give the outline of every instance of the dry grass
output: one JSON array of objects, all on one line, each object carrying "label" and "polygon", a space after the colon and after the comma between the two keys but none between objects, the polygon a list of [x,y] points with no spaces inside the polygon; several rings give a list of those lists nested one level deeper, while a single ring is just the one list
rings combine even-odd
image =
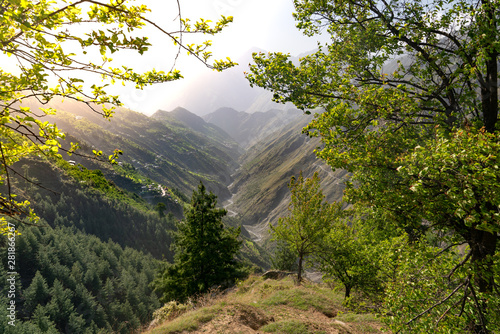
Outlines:
[{"label": "dry grass", "polygon": [[145,334],[188,333],[283,333],[350,334],[373,333],[381,333],[382,326],[374,315],[368,314],[358,314],[350,313],[342,307],[342,294],[331,290],[327,287],[312,283],[307,283],[302,286],[295,286],[291,278],[286,278],[282,280],[264,280],[260,277],[253,276],[239,284],[232,292],[224,294],[211,294],[201,297],[192,309],[144,333]]}]

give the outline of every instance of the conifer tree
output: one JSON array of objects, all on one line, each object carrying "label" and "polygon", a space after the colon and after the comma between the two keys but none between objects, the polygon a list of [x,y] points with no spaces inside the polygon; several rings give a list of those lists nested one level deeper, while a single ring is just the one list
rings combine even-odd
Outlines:
[{"label": "conifer tree", "polygon": [[242,265],[235,260],[235,256],[239,251],[241,243],[238,239],[240,228],[225,228],[222,222],[222,217],[226,215],[228,211],[216,207],[217,201],[216,197],[212,192],[207,193],[204,185],[200,182],[198,190],[193,192],[191,204],[184,212],[185,220],[177,223],[177,231],[174,237],[174,249],[175,253],[174,264],[165,264],[154,283],[156,290],[162,292],[164,301],[175,300],[184,300],[190,296],[208,291],[211,287],[227,287],[237,278],[243,276]]},{"label": "conifer tree", "polygon": [[38,305],[45,305],[48,300],[50,295],[49,292],[49,288],[47,283],[40,272],[41,271],[37,271],[30,285],[26,290],[24,294],[25,298],[26,308],[26,312],[30,313],[35,310]]}]

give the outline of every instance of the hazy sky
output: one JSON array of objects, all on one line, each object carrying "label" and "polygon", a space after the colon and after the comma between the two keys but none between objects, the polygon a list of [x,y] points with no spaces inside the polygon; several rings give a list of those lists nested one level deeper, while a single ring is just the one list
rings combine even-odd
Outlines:
[{"label": "hazy sky", "polygon": [[[184,35],[184,43],[194,43],[209,39],[213,41],[213,60],[229,57],[236,62],[251,49],[256,47],[268,51],[279,51],[295,55],[315,49],[317,45],[317,38],[308,38],[296,29],[292,14],[294,10],[293,0],[180,0],[182,17],[195,21],[200,18],[216,21],[223,15],[234,17],[234,21],[216,36],[204,36]],[[152,113],[159,109],[170,110],[176,107],[176,97],[201,75],[217,75],[217,74],[183,51],[175,64],[175,68],[179,69],[185,78],[178,81],[146,87],[143,91],[137,90],[131,83],[124,86],[117,84],[107,89],[108,93],[117,94],[128,108],[148,114]],[[131,51],[123,51],[110,55],[115,60],[114,67],[125,65],[141,72],[153,69],[167,71],[172,68],[177,49],[169,38],[150,26],[140,31],[140,35],[148,36],[153,46],[143,56]],[[145,3],[151,10],[147,17],[167,31],[179,30],[177,0],[136,0],[134,4]],[[19,72],[15,59],[0,55],[3,70]],[[86,73],[77,74],[89,85],[101,79]],[[81,53],[80,46],[74,43],[64,50],[71,52]],[[100,58],[99,51],[89,51],[85,58]],[[243,71],[248,71],[248,62],[237,68],[243,78]],[[78,32],[82,27],[76,26],[70,27]]]},{"label": "hazy sky", "polygon": [[[201,17],[215,21],[222,15],[234,17],[234,21],[223,32],[216,36],[207,36],[202,38],[212,39],[214,44],[212,50],[216,59],[230,57],[235,61],[253,47],[257,47],[265,50],[286,52],[296,55],[314,49],[317,44],[316,39],[307,37],[295,28],[295,22],[292,15],[294,9],[293,0],[181,0],[182,16],[194,20]],[[168,83],[147,88],[143,91],[135,91],[132,87],[125,89],[117,89],[126,105],[132,109],[149,114],[161,108],[173,108],[169,102],[193,80],[199,75],[209,70],[190,57],[185,57],[185,51],[176,66],[186,78],[178,82]],[[172,64],[175,48],[171,43],[167,41],[159,34],[153,33],[150,39],[155,47],[139,59],[133,60],[137,70],[146,70],[152,68],[168,70]],[[148,0],[147,4],[152,9],[151,18],[164,26],[172,26],[177,15],[175,0]],[[241,68],[242,73],[247,68],[245,63],[245,68]],[[187,41],[192,36],[185,36]]]}]

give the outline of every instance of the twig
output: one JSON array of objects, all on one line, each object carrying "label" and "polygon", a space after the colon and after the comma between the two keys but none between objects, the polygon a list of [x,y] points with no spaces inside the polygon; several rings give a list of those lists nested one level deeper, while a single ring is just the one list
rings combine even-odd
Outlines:
[{"label": "twig", "polygon": [[[3,144],[0,140],[0,151],[1,153],[4,166],[4,171],[5,169],[7,183],[8,191],[8,203],[12,204],[11,201],[12,201],[11,190],[10,178],[7,165],[8,166],[4,153],[3,148]],[[9,205],[6,206],[8,210],[9,216],[11,216],[13,215],[12,211],[12,207]]]},{"label": "twig", "polygon": [[[419,314],[404,324],[407,325],[408,325],[419,318],[428,313],[438,306],[439,306],[444,303],[449,299],[463,286],[465,282],[457,286],[448,296]],[[400,330],[396,333],[398,333],[402,330]]]}]

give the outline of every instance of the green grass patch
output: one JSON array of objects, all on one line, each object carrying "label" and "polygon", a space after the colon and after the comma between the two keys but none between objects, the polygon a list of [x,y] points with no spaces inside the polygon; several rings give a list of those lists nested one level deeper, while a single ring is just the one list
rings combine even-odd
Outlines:
[{"label": "green grass patch", "polygon": [[368,313],[359,314],[353,313],[347,312],[349,313],[339,313],[336,318],[338,320],[343,322],[356,323],[372,322],[376,322],[378,321],[376,317],[376,315]]},{"label": "green grass patch", "polygon": [[106,179],[102,171],[98,169],[94,170],[87,169],[81,165],[75,166],[70,165],[68,162],[62,159],[57,159],[53,162],[60,168],[64,170],[70,176],[79,183],[81,187],[86,188],[89,192],[97,191],[103,194],[108,198],[118,200],[128,204],[142,211],[151,211],[149,204],[148,203],[133,193],[130,193],[118,187],[112,182]]},{"label": "green grass patch", "polygon": [[274,322],[264,326],[258,329],[265,332],[273,333],[292,334],[301,334],[308,333],[308,329],[307,325],[301,322],[294,320],[281,320],[283,321]]},{"label": "green grass patch", "polygon": [[182,316],[171,321],[166,324],[152,330],[151,330],[150,334],[154,334],[181,333],[185,331],[189,332],[197,330],[200,326],[212,320],[221,310],[221,305],[217,305],[215,306],[205,307],[185,314]]},{"label": "green grass patch", "polygon": [[331,299],[319,293],[297,287],[297,288],[279,290],[272,294],[267,298],[262,301],[262,304],[271,306],[282,305],[286,305],[301,310],[315,309],[323,313],[331,312],[332,308],[331,303],[332,305]]}]

